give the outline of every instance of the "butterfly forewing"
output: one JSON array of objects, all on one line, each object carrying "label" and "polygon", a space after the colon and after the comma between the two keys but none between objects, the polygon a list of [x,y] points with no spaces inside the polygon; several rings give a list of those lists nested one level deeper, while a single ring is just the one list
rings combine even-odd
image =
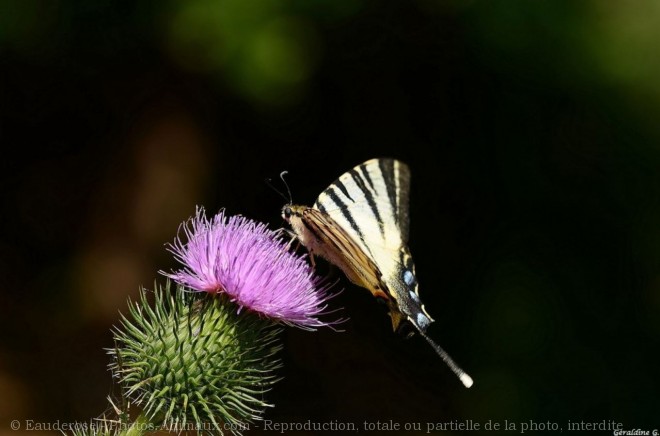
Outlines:
[{"label": "butterfly forewing", "polygon": [[407,243],[409,174],[407,165],[391,159],[373,159],[358,166],[342,175],[319,196],[314,207],[329,216],[352,237],[361,248],[384,270],[391,269],[398,256],[396,252]]}]

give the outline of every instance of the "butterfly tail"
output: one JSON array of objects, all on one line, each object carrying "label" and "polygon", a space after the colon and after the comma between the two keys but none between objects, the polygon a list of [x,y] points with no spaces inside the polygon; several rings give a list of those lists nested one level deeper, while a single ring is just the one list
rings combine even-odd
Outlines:
[{"label": "butterfly tail", "polygon": [[431,346],[452,371],[460,380],[466,388],[470,388],[473,384],[473,379],[454,362],[454,361],[443,348],[434,342],[431,338],[427,336],[425,332],[414,323],[412,323],[417,329],[419,333]]}]

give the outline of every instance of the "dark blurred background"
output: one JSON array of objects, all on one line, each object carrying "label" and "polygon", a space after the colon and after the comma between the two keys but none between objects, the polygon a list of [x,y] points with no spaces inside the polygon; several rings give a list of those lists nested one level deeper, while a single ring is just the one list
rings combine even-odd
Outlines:
[{"label": "dark blurred background", "polygon": [[0,249],[0,434],[8,434],[11,419],[42,422],[86,420],[106,411],[113,389],[105,349],[113,345],[110,329],[140,286],[152,287],[158,271],[176,266],[164,246],[197,205],[244,215],[280,228],[283,199],[263,181],[287,169],[295,203],[308,204],[341,173],[371,157],[392,156],[409,163],[412,173],[411,242],[424,302],[436,322],[428,332],[475,378],[475,387],[466,391],[421,338],[405,340],[394,335],[386,313],[367,292],[342,281],[346,291],[332,303],[348,318],[344,333],[286,330],[283,379],[268,398],[277,405],[265,417],[277,421],[362,421],[439,422],[451,420],[549,422],[616,420],[628,428],[657,429],[659,404],[660,279],[660,6],[655,1],[623,2],[434,1],[382,2],[363,0],[198,0],[175,2],[0,0],[0,185],[2,189]]}]

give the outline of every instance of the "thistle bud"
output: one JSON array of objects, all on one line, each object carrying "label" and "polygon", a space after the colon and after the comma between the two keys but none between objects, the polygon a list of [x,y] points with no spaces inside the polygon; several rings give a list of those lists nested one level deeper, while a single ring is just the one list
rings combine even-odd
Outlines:
[{"label": "thistle bud", "polygon": [[274,370],[281,364],[274,356],[280,348],[278,337],[281,328],[269,321],[247,312],[239,313],[223,294],[191,292],[181,286],[171,293],[169,282],[164,288],[156,288],[153,304],[148,301],[148,291],[142,289],[139,302],[129,304],[129,316],[123,316],[119,327],[114,330],[116,348],[110,351],[114,359],[110,366],[114,376],[119,382],[128,401],[140,407],[151,424],[179,432],[187,430],[216,433],[226,431],[237,434],[248,428],[248,424],[261,418],[265,408],[269,406],[264,400],[264,395],[277,380]]}]

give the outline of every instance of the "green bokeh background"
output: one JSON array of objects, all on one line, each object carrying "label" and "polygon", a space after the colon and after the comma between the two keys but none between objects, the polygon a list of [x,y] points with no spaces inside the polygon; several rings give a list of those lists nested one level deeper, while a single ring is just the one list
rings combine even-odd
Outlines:
[{"label": "green bokeh background", "polygon": [[383,309],[365,292],[341,280],[344,291],[333,303],[348,320],[342,333],[286,330],[283,376],[268,399],[277,404],[265,417],[276,422],[389,420],[420,423],[458,420],[557,423],[567,431],[567,422],[614,420],[629,428],[659,428],[660,243],[660,6],[655,1],[459,1],[205,0],[148,2],[0,0],[0,179],[1,195],[0,274],[0,432],[8,432],[10,420],[81,422],[102,413],[113,390],[104,349],[112,346],[111,326],[140,285],[151,286],[159,270],[176,266],[163,246],[198,204],[213,212],[221,207],[279,227],[283,199],[263,182],[287,169],[295,203],[312,204],[317,194],[344,171],[371,157],[392,156],[409,163],[412,173],[411,240],[423,301],[436,322],[428,331],[475,379],[475,387],[466,391],[422,340],[395,337]]}]

